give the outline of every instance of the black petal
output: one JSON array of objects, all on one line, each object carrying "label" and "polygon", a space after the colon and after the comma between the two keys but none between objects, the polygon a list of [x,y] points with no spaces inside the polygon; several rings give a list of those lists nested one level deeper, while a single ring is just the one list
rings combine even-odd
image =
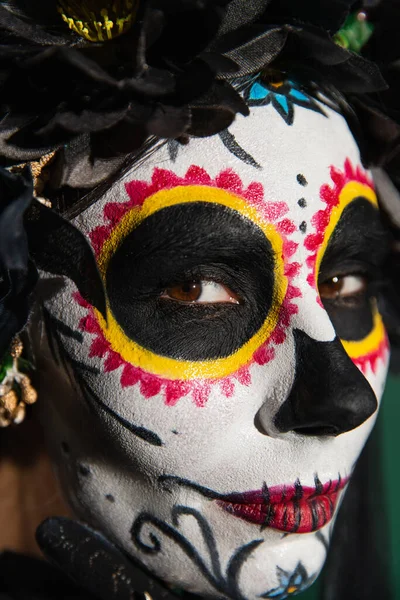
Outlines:
[{"label": "black petal", "polygon": [[147,130],[148,134],[163,138],[176,138],[186,133],[190,125],[191,119],[191,112],[189,107],[176,107],[164,105],[158,105],[155,109],[151,117],[147,123]]},{"label": "black petal", "polygon": [[272,0],[252,0],[251,2],[244,0],[232,0],[228,5],[226,14],[220,28],[219,33],[220,37],[232,31],[236,31],[241,28],[249,25],[257,20],[264,12]]},{"label": "black petal", "polygon": [[64,219],[54,211],[36,201],[26,223],[26,228],[28,236],[30,254],[34,260],[37,267],[53,274],[67,276],[76,284],[81,296],[106,316],[106,301],[102,282],[92,250],[84,235],[68,221]]},{"label": "black petal", "polygon": [[186,64],[206,49],[212,39],[216,36],[225,15],[225,8],[229,0],[183,0],[152,0],[152,7],[162,13],[163,23],[162,33],[155,43],[151,46],[149,55],[150,61],[157,56],[175,64],[182,65]]},{"label": "black petal", "polygon": [[[145,141],[148,136],[146,125],[153,112],[152,108],[136,104],[131,109],[125,119],[106,131],[95,132],[90,135],[90,147],[92,159],[109,159],[116,157],[124,156],[138,149]],[[143,114],[143,119],[140,118]]]},{"label": "black petal", "polygon": [[21,174],[14,174],[0,167],[0,266],[4,269],[23,270],[27,268],[28,258],[28,250],[26,236],[23,223],[24,215],[32,200],[33,194],[33,182],[29,167],[25,167]]},{"label": "black petal", "polygon": [[332,33],[336,32],[341,26],[352,7],[356,4],[357,0],[251,0],[232,0],[228,7],[227,13],[219,33],[223,34],[244,27],[258,20],[275,24],[291,24],[296,23],[306,25],[313,25]]},{"label": "black petal", "polygon": [[[43,14],[43,7],[39,12],[36,6],[33,14],[30,19],[20,2],[7,0],[8,7],[0,6],[0,17],[1,29],[14,35],[22,40],[39,45],[43,45],[62,44],[67,42],[71,38],[67,29],[65,35],[54,35],[44,27],[40,26],[38,22],[38,13]],[[52,4],[52,10],[56,13],[54,2],[47,2],[47,4]],[[29,7],[32,9],[32,2]],[[42,5],[45,0],[41,0]],[[26,18],[20,18],[20,15]]]},{"label": "black petal", "polygon": [[[92,188],[102,181],[110,177],[122,164],[124,157],[117,157],[102,160],[95,157],[101,154],[97,149],[93,140],[93,136],[86,135],[81,136],[58,153],[57,160],[57,180],[54,175],[52,183],[58,188],[66,186],[74,188]],[[103,137],[107,138],[107,134]]]},{"label": "black petal", "polygon": [[289,0],[272,0],[268,6],[268,17],[271,22],[278,22],[291,23],[296,22],[318,27],[332,34],[336,32],[343,24],[352,7],[356,4],[357,0],[330,0],[326,1],[316,0],[297,1]]},{"label": "black petal", "polygon": [[[36,135],[44,141],[52,139],[52,133],[58,129],[63,129],[74,135],[105,130],[122,120],[128,111],[128,105],[127,105],[118,110],[110,111],[105,111],[82,110],[78,115],[76,112],[68,111],[57,113],[42,127],[37,129]],[[13,138],[11,138],[9,143],[13,143]]]},{"label": "black petal", "polygon": [[28,319],[33,302],[33,291],[37,281],[37,272],[33,262],[29,260],[25,270],[7,270],[0,267],[0,361],[10,344],[14,336],[24,328]]},{"label": "black petal", "polygon": [[341,91],[360,93],[373,92],[386,89],[387,84],[377,65],[361,57],[338,46],[325,34],[315,29],[309,29],[305,31],[292,31],[293,42],[283,53],[283,59],[290,61],[299,61],[299,55],[306,65],[312,64],[318,70]]},{"label": "black petal", "polygon": [[189,132],[192,136],[205,137],[219,132],[229,127],[233,121],[238,112],[244,115],[248,114],[249,110],[241,95],[225,82],[221,81],[215,83],[209,92],[192,106],[192,120]]},{"label": "black petal", "polygon": [[254,25],[237,33],[235,32],[224,37],[215,45],[214,50],[223,52],[225,56],[233,60],[239,66],[236,76],[239,77],[251,74],[261,70],[267,65],[274,61],[278,57],[285,45],[288,35],[288,31],[283,27],[267,27],[261,25]]}]

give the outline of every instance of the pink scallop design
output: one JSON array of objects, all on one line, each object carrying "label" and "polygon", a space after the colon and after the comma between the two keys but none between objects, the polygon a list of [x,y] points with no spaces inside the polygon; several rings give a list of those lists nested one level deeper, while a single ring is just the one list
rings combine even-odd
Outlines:
[{"label": "pink scallop design", "polygon": [[353,363],[366,375],[369,368],[375,375],[380,363],[385,362],[389,355],[390,348],[389,341],[387,335],[385,336],[376,349],[362,356],[356,358],[352,357]]},{"label": "pink scallop design", "polygon": [[320,198],[326,204],[325,208],[316,212],[312,217],[311,222],[314,227],[314,232],[306,236],[304,243],[305,248],[310,252],[306,262],[309,269],[309,273],[307,277],[307,283],[317,291],[317,302],[322,308],[322,304],[317,290],[316,273],[315,274],[318,250],[324,240],[325,231],[329,223],[332,211],[339,203],[340,199],[340,194],[346,184],[353,180],[375,189],[373,183],[366,173],[360,166],[354,167],[349,158],[346,158],[343,171],[333,166],[330,167],[330,175],[333,185],[325,184],[320,187]]},{"label": "pink scallop design", "polygon": [[100,253],[104,243],[124,215],[133,208],[140,208],[146,199],[161,190],[190,185],[200,185],[224,189],[238,195],[255,208],[262,219],[273,224],[282,236],[284,269],[288,282],[287,292],[281,307],[277,325],[267,341],[258,348],[249,363],[227,377],[216,379],[171,380],[152,374],[126,361],[112,349],[104,334],[93,309],[78,293],[73,294],[74,300],[87,312],[78,325],[81,330],[93,336],[88,356],[103,359],[104,372],[119,371],[122,388],[137,386],[144,398],[150,398],[163,393],[165,405],[174,406],[182,398],[190,394],[195,406],[202,407],[207,403],[211,390],[217,386],[221,394],[228,398],[234,395],[237,384],[247,386],[251,384],[250,364],[266,365],[275,357],[275,348],[286,340],[286,330],[290,323],[292,315],[298,313],[298,307],[293,300],[301,296],[301,290],[292,283],[300,269],[300,264],[291,260],[299,245],[289,238],[296,230],[295,224],[286,216],[290,209],[285,202],[270,202],[265,199],[264,188],[260,182],[252,182],[245,188],[240,178],[232,169],[223,170],[214,179],[202,168],[193,164],[187,171],[184,177],[180,177],[170,170],[155,168],[150,181],[134,180],[125,185],[128,199],[124,202],[110,202],[105,205],[103,211],[103,223],[92,230],[89,235],[96,257]]}]

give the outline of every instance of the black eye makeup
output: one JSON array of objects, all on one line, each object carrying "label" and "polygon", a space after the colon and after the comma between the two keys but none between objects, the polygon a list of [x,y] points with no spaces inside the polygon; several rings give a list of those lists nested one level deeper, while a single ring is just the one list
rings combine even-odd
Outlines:
[{"label": "black eye makeup", "polygon": [[255,223],[236,211],[223,205],[200,201],[166,207],[152,214],[125,238],[109,262],[106,275],[106,287],[111,311],[126,335],[137,343],[157,354],[181,360],[206,360],[229,356],[249,340],[262,326],[273,304],[274,275],[274,256],[271,243]]},{"label": "black eye makeup", "polygon": [[366,293],[368,286],[368,280],[366,276],[361,274],[348,274],[350,275],[335,276],[319,284],[319,291],[321,299],[326,300],[332,300],[337,302],[350,303],[357,303],[357,300],[362,297],[362,295]]},{"label": "black eye makeup", "polygon": [[329,242],[321,264],[318,284],[321,300],[329,315],[339,337],[345,340],[359,341],[365,338],[373,328],[373,313],[372,306],[373,300],[379,296],[382,269],[389,252],[389,239],[381,221],[379,212],[366,198],[358,197],[345,208]]}]

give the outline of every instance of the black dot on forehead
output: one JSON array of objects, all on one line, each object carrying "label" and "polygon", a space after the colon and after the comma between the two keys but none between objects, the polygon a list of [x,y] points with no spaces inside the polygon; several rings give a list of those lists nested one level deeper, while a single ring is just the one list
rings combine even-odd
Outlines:
[{"label": "black dot on forehead", "polygon": [[307,225],[306,221],[302,221],[302,222],[299,226],[300,231],[303,233],[305,233],[307,229]]},{"label": "black dot on forehead", "polygon": [[297,178],[298,183],[303,186],[307,186],[308,184],[308,182],[303,174],[297,174],[296,178]]},{"label": "black dot on forehead", "polygon": [[91,473],[91,471],[89,467],[81,464],[78,468],[79,473],[83,476],[89,476]]},{"label": "black dot on forehead", "polygon": [[301,208],[305,208],[307,205],[306,199],[305,198],[301,198],[298,200],[298,204]]},{"label": "black dot on forehead", "polygon": [[106,497],[105,495],[106,500],[112,503],[116,502],[115,501],[115,499],[113,495],[111,494],[106,494]]}]

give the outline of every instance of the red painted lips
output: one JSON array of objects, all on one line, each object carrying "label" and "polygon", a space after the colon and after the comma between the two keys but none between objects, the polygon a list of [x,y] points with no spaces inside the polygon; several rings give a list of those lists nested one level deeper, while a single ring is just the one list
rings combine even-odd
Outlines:
[{"label": "red painted lips", "polygon": [[242,493],[231,494],[217,501],[224,510],[235,516],[250,522],[282,531],[294,533],[308,533],[320,529],[332,519],[336,506],[339,493],[348,482],[348,478],[340,479],[323,484],[315,477],[315,487],[303,487],[298,479],[294,485],[277,486],[269,488],[265,485],[262,490],[251,491]]}]

